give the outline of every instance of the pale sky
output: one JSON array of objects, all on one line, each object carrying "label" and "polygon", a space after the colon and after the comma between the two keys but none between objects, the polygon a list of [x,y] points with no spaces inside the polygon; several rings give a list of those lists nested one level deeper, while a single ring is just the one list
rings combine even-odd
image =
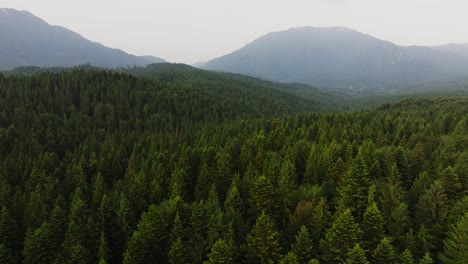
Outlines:
[{"label": "pale sky", "polygon": [[93,41],[137,55],[154,55],[173,62],[193,63],[199,61],[205,61],[234,51],[257,38],[269,32],[285,30],[293,27],[312,26],[345,26],[400,45],[436,45],[450,43],[468,43],[468,0],[229,0],[82,0],[78,1],[60,0],[0,0],[0,7],[12,8],[29,11],[52,25],[59,25],[70,29]]}]

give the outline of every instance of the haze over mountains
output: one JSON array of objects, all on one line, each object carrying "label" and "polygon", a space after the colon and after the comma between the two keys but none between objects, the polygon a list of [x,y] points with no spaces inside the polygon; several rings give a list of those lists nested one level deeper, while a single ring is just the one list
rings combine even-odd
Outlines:
[{"label": "haze over mountains", "polygon": [[[450,44],[433,47],[411,46],[399,46],[387,41],[381,40],[348,28],[340,27],[321,28],[317,27],[302,27],[279,32],[274,32],[261,37],[232,53],[195,66],[209,70],[244,74],[278,82],[296,82],[322,87],[349,88],[358,89],[395,88],[432,82],[447,81],[468,77],[468,44]],[[90,64],[94,66],[110,68],[132,66],[143,66],[153,63],[165,62],[164,60],[153,56],[134,56],[121,50],[109,48],[86,39],[78,34],[60,26],[51,26],[43,20],[26,11],[2,8],[0,12],[0,70],[8,70],[22,66],[57,67],[67,67],[85,64]]]},{"label": "haze over mountains", "polygon": [[431,48],[418,46],[404,47],[366,35],[351,29],[342,27],[321,28],[303,27],[280,32],[274,32],[261,37],[232,53],[213,60],[204,65],[205,69],[245,74],[280,82],[297,82],[322,86],[364,88],[389,87],[446,80],[463,76],[468,76],[468,57],[460,55],[468,53],[465,45],[450,45]]},{"label": "haze over mountains", "polygon": [[60,67],[66,67],[84,64],[91,64],[95,66],[112,68],[139,65],[139,66],[159,62],[164,62],[164,60],[153,56],[137,56],[129,54],[121,50],[109,48],[98,43],[88,40],[76,33],[60,26],[52,26],[43,20],[26,11],[19,11],[14,9],[4,8],[0,8],[0,70],[8,70],[16,67],[23,66]]}]

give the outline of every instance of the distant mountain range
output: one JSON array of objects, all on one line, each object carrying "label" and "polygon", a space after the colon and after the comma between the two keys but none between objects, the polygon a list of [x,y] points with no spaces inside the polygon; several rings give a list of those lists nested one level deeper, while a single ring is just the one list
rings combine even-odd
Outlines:
[{"label": "distant mountain range", "polygon": [[468,76],[468,45],[449,45],[434,47],[410,46],[399,46],[344,27],[319,28],[315,27],[302,27],[280,32],[271,33],[261,37],[233,53],[217,58],[206,63],[203,68],[211,70],[245,74],[269,80],[281,82],[297,82],[322,86],[363,89],[394,87],[439,81]]},{"label": "distant mountain range", "polygon": [[450,52],[456,54],[464,56],[468,58],[468,44],[445,44],[447,45],[435,46],[432,48],[442,51]]},{"label": "distant mountain range", "polygon": [[0,8],[0,70],[8,70],[16,67],[27,66],[54,67],[67,67],[85,64],[91,64],[95,66],[112,68],[116,67],[137,66],[142,66],[154,63],[164,62],[163,59],[151,56],[135,56],[118,49],[113,49],[92,41],[88,40],[76,33],[60,26],[52,26],[43,20],[26,11],[19,11],[14,9]]}]

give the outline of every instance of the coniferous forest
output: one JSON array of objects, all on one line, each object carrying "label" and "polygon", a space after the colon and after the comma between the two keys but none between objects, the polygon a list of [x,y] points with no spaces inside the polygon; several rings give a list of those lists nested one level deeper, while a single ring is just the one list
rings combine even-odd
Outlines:
[{"label": "coniferous forest", "polygon": [[68,71],[46,71],[28,75],[0,74],[0,263],[123,263],[127,264],[160,263],[263,263],[305,264],[320,263],[423,264],[430,263],[468,263],[468,97],[457,97],[409,99],[356,111],[341,112],[336,102],[299,97],[296,85],[280,85],[242,77],[175,69],[149,73],[139,69],[121,72],[76,69]]}]

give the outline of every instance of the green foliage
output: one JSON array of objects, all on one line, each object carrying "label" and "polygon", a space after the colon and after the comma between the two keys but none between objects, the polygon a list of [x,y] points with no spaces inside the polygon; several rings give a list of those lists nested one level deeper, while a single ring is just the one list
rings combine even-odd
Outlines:
[{"label": "green foliage", "polygon": [[168,253],[168,262],[172,264],[184,263],[188,263],[187,258],[188,260],[187,253],[185,247],[181,238],[180,237],[172,244]]},{"label": "green foliage", "polygon": [[367,261],[365,252],[360,246],[358,242],[354,247],[348,251],[347,256],[346,263],[349,264],[368,264],[369,262]]},{"label": "green foliage", "polygon": [[430,255],[429,253],[426,253],[423,258],[419,261],[419,264],[433,264],[434,262],[434,261]]},{"label": "green foliage", "polygon": [[299,262],[297,257],[294,253],[290,252],[288,254],[281,259],[279,263],[282,264],[299,264],[303,262]]},{"label": "green foliage", "polygon": [[380,211],[377,206],[375,202],[371,202],[368,206],[364,214],[362,226],[363,232],[363,239],[366,249],[370,250],[374,249],[376,245],[380,242],[384,235],[384,221]]},{"label": "green foliage", "polygon": [[210,253],[208,255],[208,261],[203,262],[206,264],[216,264],[220,263],[229,264],[234,263],[234,261],[233,257],[234,253],[231,245],[224,240],[219,238],[213,246]]},{"label": "green foliage", "polygon": [[51,246],[51,241],[49,231],[49,226],[45,223],[40,227],[33,231],[29,231],[25,239],[23,253],[23,263],[36,263],[41,264],[52,263],[54,257],[53,252]]},{"label": "green foliage", "polygon": [[297,258],[299,263],[304,264],[308,263],[313,257],[313,251],[314,245],[308,230],[305,226],[302,226],[299,232],[296,236],[295,240],[295,244],[292,245],[292,252]]},{"label": "green foliage", "polygon": [[348,209],[338,214],[337,218],[333,221],[332,226],[327,231],[324,239],[320,241],[321,256],[323,260],[327,263],[345,263],[347,258],[346,253],[351,249],[360,241],[362,233],[358,225],[355,221],[350,209]]},{"label": "green foliage", "polygon": [[466,263],[468,260],[468,213],[464,213],[466,214],[461,218],[457,224],[452,227],[448,234],[448,237],[444,241],[444,251],[440,254],[439,259],[444,263]]},{"label": "green foliage", "polygon": [[40,73],[32,76],[16,75],[0,76],[0,263],[201,263],[227,257],[227,262],[284,262],[317,263],[316,257],[325,263],[365,262],[375,255],[388,257],[392,246],[396,261],[407,263],[422,259],[428,251],[435,262],[463,258],[464,215],[468,207],[466,195],[468,184],[467,126],[468,100],[463,97],[428,99],[413,99],[357,112],[330,113],[304,112],[327,107],[293,95],[303,93],[297,85],[275,84],[241,76],[200,71],[178,65],[166,65],[154,72],[150,69],[139,78],[122,73],[80,69]]},{"label": "green foliage", "polygon": [[258,218],[250,234],[246,237],[247,243],[247,259],[264,264],[269,264],[276,263],[280,259],[281,255],[281,247],[279,244],[277,231],[275,231],[274,225],[271,219],[263,212]]},{"label": "green foliage", "polygon": [[389,264],[396,263],[397,259],[397,257],[394,249],[391,243],[387,238],[383,238],[380,242],[376,248],[372,253],[372,255],[373,263],[380,264]]},{"label": "green foliage", "polygon": [[405,249],[401,254],[399,259],[399,263],[404,264],[414,264],[414,259],[413,255],[409,249]]},{"label": "green foliage", "polygon": [[352,208],[353,214],[361,219],[366,208],[368,200],[368,193],[369,183],[368,174],[369,174],[367,166],[364,161],[363,154],[359,154],[357,158],[353,162],[353,164],[347,176],[343,178],[338,188],[338,190],[340,197],[339,204],[344,208]]}]

